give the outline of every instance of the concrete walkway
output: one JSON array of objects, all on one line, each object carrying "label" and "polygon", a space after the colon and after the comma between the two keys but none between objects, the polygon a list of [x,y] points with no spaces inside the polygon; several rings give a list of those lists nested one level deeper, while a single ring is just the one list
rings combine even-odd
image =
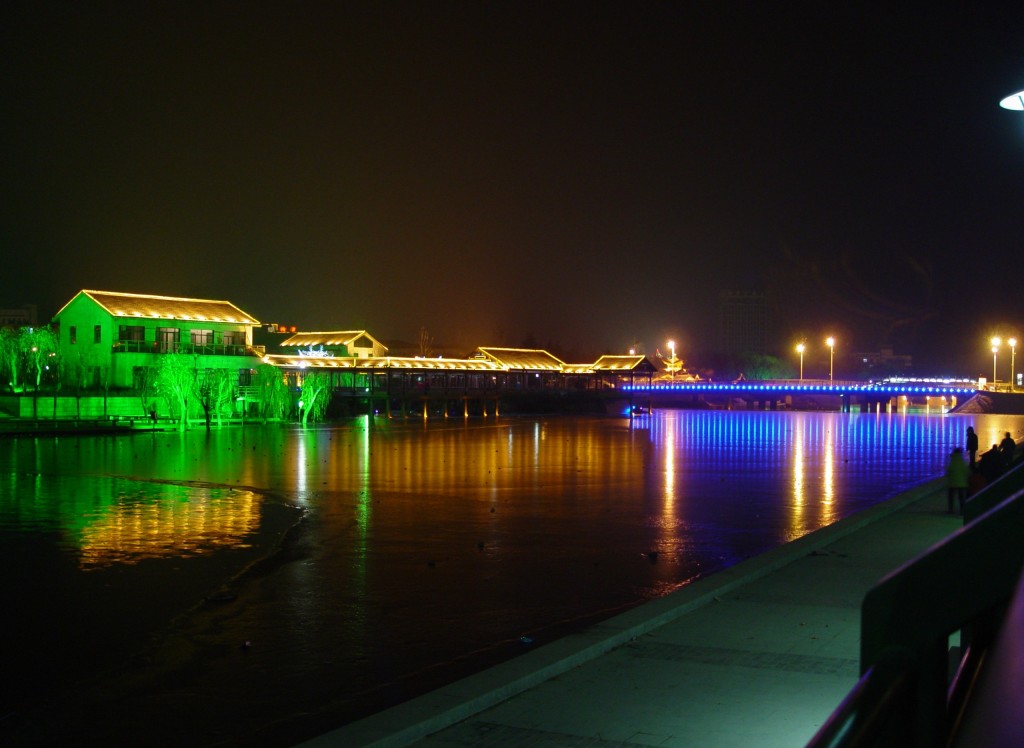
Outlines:
[{"label": "concrete walkway", "polygon": [[939,478],[891,500],[565,639],[310,741],[306,746],[417,746],[433,748],[456,746],[641,746],[760,747],[804,745],[858,680],[860,605],[866,591],[883,576],[962,526],[961,518],[947,514],[944,482]]}]

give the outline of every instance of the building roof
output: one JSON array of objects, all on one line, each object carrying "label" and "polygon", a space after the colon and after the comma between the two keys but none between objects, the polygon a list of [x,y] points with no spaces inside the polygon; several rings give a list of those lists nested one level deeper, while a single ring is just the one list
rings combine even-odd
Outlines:
[{"label": "building roof", "polygon": [[648,361],[644,355],[603,355],[594,364],[590,365],[590,369],[594,371],[654,371],[655,367]]},{"label": "building roof", "polygon": [[280,343],[280,347],[295,347],[299,348],[317,346],[325,346],[336,347],[349,345],[361,336],[365,336],[375,345],[381,346],[387,351],[387,347],[383,345],[364,330],[356,330],[354,331],[302,332],[296,333]]},{"label": "building roof", "polygon": [[324,356],[308,356],[268,354],[261,359],[266,363],[285,368],[365,369],[388,369],[445,370],[500,371],[500,367],[493,361],[482,359],[458,359],[403,357],[379,357],[363,358]]},{"label": "building roof", "polygon": [[546,351],[537,349],[504,348],[492,347],[480,347],[479,351],[489,358],[508,369],[516,369],[546,371],[562,371],[566,364]]},{"label": "building roof", "polygon": [[[250,325],[258,325],[258,321],[228,301],[199,299],[90,290],[83,290],[79,294],[85,294],[113,316],[128,318],[170,319],[177,320],[223,322]],[[67,303],[55,316],[59,316],[67,306]]]},{"label": "building roof", "polygon": [[[531,370],[558,371],[568,374],[584,374],[598,372],[632,371],[651,372],[656,369],[644,355],[605,355],[592,364],[565,364],[546,351],[533,349],[481,348],[482,355],[468,359],[383,356],[379,357],[357,358],[346,356],[336,356],[326,351],[304,355],[270,354],[263,356],[263,362],[285,368],[368,369],[460,370],[467,371],[490,371]],[[307,341],[303,340],[292,345],[306,345]]]}]

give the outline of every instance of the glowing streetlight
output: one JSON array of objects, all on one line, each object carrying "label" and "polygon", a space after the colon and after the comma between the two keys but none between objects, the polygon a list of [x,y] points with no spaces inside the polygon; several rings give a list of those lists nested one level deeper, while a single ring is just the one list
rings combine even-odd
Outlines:
[{"label": "glowing streetlight", "polygon": [[826,343],[830,350],[830,382],[834,381],[833,380],[833,365],[834,351],[835,341],[834,337],[830,336],[826,339]]},{"label": "glowing streetlight", "polygon": [[681,362],[676,357],[674,340],[669,340],[667,344],[670,351],[670,356],[666,363],[666,368],[670,373],[672,381],[674,379],[676,371],[681,370]]},{"label": "glowing streetlight", "polygon": [[806,348],[805,344],[801,342],[796,347],[796,351],[798,352],[800,359],[799,378],[801,382],[803,379],[803,368],[804,352]]},{"label": "glowing streetlight", "polygon": [[1006,97],[1000,101],[1000,107],[1010,110],[1020,111],[1024,110],[1024,91],[1019,92]]},{"label": "glowing streetlight", "polygon": [[1010,382],[1011,391],[1015,386],[1015,353],[1016,339],[1012,337],[1007,340],[1007,343],[1011,349],[1011,359]]},{"label": "glowing streetlight", "polygon": [[997,381],[997,355],[999,347],[1002,341],[1000,337],[995,336],[991,338],[991,350],[993,354],[993,386]]}]

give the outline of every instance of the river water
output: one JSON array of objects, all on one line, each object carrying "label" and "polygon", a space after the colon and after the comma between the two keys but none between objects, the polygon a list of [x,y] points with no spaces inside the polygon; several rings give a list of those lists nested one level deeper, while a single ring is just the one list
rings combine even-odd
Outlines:
[{"label": "river water", "polygon": [[947,455],[973,424],[984,446],[999,441],[1005,431],[1024,437],[1022,416],[663,410],[631,419],[571,417],[412,421],[360,418],[304,431],[276,425],[178,433],[0,439],[0,576],[5,594],[0,742],[19,744],[289,745],[523,652],[836,521],[941,473]]}]

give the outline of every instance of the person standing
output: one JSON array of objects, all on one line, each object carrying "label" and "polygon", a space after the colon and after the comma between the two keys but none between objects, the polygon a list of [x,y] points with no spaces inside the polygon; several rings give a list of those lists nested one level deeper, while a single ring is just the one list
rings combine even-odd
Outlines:
[{"label": "person standing", "polygon": [[966,442],[966,448],[969,458],[969,464],[971,468],[974,468],[976,464],[976,457],[979,446],[978,437],[972,426],[967,427]]},{"label": "person standing", "polygon": [[986,484],[990,484],[999,478],[1003,472],[1003,463],[998,444],[993,444],[990,450],[984,453],[978,461],[978,468],[985,480]]},{"label": "person standing", "polygon": [[1010,432],[1006,432],[1004,437],[999,445],[999,451],[1002,458],[1004,469],[1008,469],[1014,461],[1016,449],[1016,443]]},{"label": "person standing", "polygon": [[946,470],[946,475],[948,495],[948,513],[954,513],[954,498],[957,503],[957,512],[962,515],[966,497],[970,468],[964,459],[961,447],[955,447],[950,455]]}]

